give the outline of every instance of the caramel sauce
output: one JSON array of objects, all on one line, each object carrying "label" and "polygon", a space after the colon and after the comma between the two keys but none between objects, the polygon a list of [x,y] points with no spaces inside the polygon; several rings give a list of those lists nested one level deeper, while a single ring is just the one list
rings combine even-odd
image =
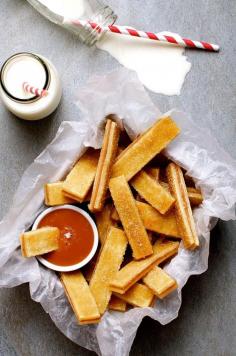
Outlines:
[{"label": "caramel sauce", "polygon": [[58,227],[60,231],[59,245],[59,249],[44,255],[43,256],[46,260],[56,265],[63,266],[68,266],[79,263],[87,257],[92,249],[94,241],[94,237],[93,230],[90,224],[86,218],[81,214],[73,210],[65,209],[58,209],[60,210],[55,210],[47,214],[39,223],[38,227],[43,227],[47,226],[54,227]]}]

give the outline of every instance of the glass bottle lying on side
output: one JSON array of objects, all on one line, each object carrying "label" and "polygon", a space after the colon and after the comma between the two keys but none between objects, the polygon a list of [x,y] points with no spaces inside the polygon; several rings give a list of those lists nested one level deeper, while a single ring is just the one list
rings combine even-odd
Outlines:
[{"label": "glass bottle lying on side", "polygon": [[[100,27],[105,27],[111,25],[116,21],[117,17],[116,15],[110,7],[102,2],[97,0],[76,0],[78,1],[70,0],[27,0],[35,9],[45,17],[56,24],[61,26],[67,29],[76,35],[84,43],[91,46],[99,40],[104,31],[99,31]],[[87,21],[98,24],[95,28],[89,25],[85,26],[77,20]]]}]

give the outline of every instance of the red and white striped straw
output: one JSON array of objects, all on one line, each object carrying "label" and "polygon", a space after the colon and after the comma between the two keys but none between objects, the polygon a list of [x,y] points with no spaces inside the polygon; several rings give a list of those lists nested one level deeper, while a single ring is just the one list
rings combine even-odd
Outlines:
[{"label": "red and white striped straw", "polygon": [[48,95],[48,91],[47,90],[38,88],[31,85],[27,82],[24,82],[23,84],[23,88],[25,92],[30,93],[36,96],[40,97],[44,97]]},{"label": "red and white striped straw", "polygon": [[97,24],[93,22],[78,19],[74,19],[69,21],[74,25],[78,25],[92,28],[93,29],[100,33],[104,31],[107,31],[119,34],[126,35],[154,40],[158,41],[163,42],[171,43],[183,47],[192,48],[211,51],[217,52],[220,48],[218,45],[202,41],[198,41],[185,38],[175,34],[167,35],[162,34],[158,33],[146,32],[135,29],[130,27],[124,26],[120,26],[112,25],[105,27],[101,27]]}]

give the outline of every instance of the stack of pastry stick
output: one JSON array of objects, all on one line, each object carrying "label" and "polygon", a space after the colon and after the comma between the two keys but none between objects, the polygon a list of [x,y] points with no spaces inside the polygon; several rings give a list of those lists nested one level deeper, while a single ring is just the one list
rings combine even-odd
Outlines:
[{"label": "stack of pastry stick", "polygon": [[81,324],[98,322],[106,310],[114,310],[124,312],[127,308],[136,307],[151,307],[156,299],[162,299],[166,297],[178,287],[177,282],[174,278],[165,272],[162,265],[177,254],[180,241],[183,240],[184,248],[193,250],[199,247],[199,243],[192,212],[192,207],[198,205],[202,202],[201,192],[194,187],[186,187],[185,178],[182,170],[176,163],[168,161],[164,166],[159,167],[156,162],[162,151],[181,132],[171,117],[164,117],[157,121],[145,132],[125,147],[120,137],[120,130],[117,123],[111,119],[107,119],[105,128],[103,144],[101,150],[88,149],[75,165],[62,182],[50,183],[45,186],[45,204],[51,206],[69,203],[85,203],[90,211],[95,217],[100,239],[100,249],[95,257],[86,267],[79,271],[61,274],[61,280],[69,300],[78,320]]}]

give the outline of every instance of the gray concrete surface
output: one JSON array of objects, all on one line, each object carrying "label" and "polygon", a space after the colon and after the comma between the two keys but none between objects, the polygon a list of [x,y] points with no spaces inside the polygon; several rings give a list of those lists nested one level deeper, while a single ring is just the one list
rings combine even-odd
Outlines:
[{"label": "gray concrete surface", "polygon": [[[235,71],[236,42],[234,38],[236,27],[236,0],[132,0],[107,0],[120,17],[120,23],[126,23],[139,28],[155,30],[170,30],[196,39],[200,38],[219,43],[223,50],[218,54],[214,54],[189,50],[187,54],[193,65],[182,90],[181,96],[167,97],[151,93],[152,98],[162,111],[177,107],[189,113],[199,126],[203,125],[209,128],[224,148],[236,159],[236,94]],[[62,120],[76,120],[80,118],[73,103],[78,87],[83,84],[89,76],[95,73],[104,73],[119,66],[117,62],[104,52],[87,48],[79,43],[73,36],[45,20],[28,5],[25,0],[1,0],[0,5],[0,63],[14,52],[27,50],[40,53],[51,59],[61,73],[64,89],[64,97],[59,109],[49,119],[36,123],[30,123],[18,120],[11,115],[0,104],[0,218],[9,206],[15,189],[24,170],[52,138]],[[236,356],[236,296],[235,292],[236,276],[236,224],[232,222],[219,222],[212,234],[209,268],[205,274],[198,277],[192,277],[183,291],[183,304],[178,319],[164,327],[149,319],[145,319],[140,327],[131,352],[132,356],[144,355],[179,356],[195,355]],[[39,305],[30,300],[28,286],[24,285],[10,290],[0,290],[0,356],[38,356],[87,355],[94,354],[73,344],[60,333]]]}]

